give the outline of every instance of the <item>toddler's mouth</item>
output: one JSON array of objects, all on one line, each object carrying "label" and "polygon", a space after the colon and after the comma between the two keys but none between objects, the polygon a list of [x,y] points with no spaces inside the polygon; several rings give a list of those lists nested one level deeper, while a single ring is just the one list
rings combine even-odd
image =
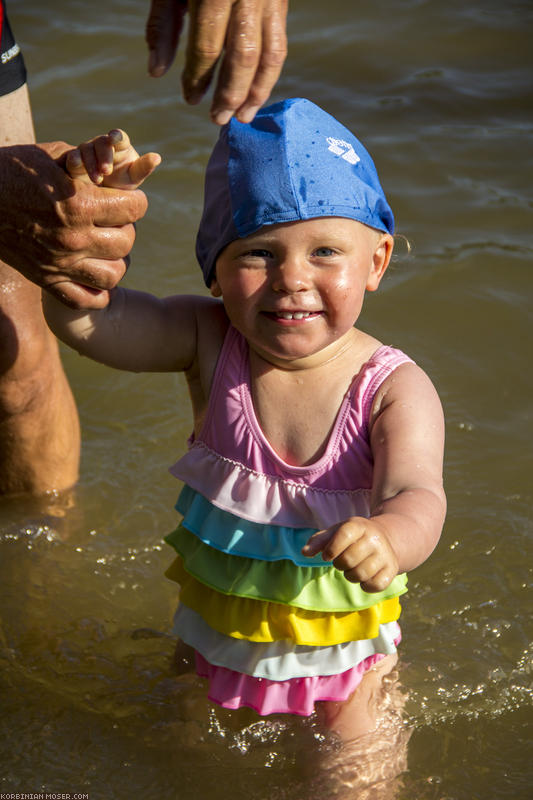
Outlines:
[{"label": "toddler's mouth", "polygon": [[296,311],[265,312],[266,316],[267,316],[273,319],[282,320],[301,320],[314,318],[320,315],[320,311],[307,311],[300,310]]}]

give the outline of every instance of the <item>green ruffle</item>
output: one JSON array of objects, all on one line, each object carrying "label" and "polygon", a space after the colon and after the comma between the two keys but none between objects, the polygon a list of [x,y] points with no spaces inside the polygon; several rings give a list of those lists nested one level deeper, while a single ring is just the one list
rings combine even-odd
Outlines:
[{"label": "green ruffle", "polygon": [[217,591],[234,596],[284,604],[315,611],[346,612],[368,608],[387,599],[400,596],[407,591],[407,578],[405,574],[398,575],[384,591],[377,593],[366,593],[359,584],[348,581],[342,572],[331,566],[318,567],[314,566],[306,567],[298,566],[288,559],[271,562],[251,558],[229,555],[207,545],[181,525],[165,539],[182,558],[186,571],[204,584]]}]

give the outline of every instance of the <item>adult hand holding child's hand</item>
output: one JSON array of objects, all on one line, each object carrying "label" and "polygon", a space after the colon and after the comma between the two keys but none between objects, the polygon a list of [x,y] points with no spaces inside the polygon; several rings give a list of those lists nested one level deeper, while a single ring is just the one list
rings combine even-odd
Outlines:
[{"label": "adult hand holding child's hand", "polygon": [[321,552],[324,560],[333,562],[334,567],[344,572],[346,579],[352,582],[359,582],[365,592],[380,592],[387,588],[398,573],[398,560],[383,527],[374,520],[360,517],[353,517],[345,521],[313,535],[302,549],[303,555],[311,557]]},{"label": "adult hand holding child's hand", "polygon": [[4,196],[10,198],[10,203],[3,205],[0,221],[0,258],[10,264],[31,281],[46,289],[67,305],[76,308],[102,308],[108,303],[108,290],[114,287],[122,277],[126,268],[125,260],[132,247],[135,237],[134,223],[146,213],[147,201],[143,192],[100,188],[70,177],[64,169],[67,153],[73,148],[63,141],[36,145],[30,144],[2,148],[0,164],[0,183]]}]

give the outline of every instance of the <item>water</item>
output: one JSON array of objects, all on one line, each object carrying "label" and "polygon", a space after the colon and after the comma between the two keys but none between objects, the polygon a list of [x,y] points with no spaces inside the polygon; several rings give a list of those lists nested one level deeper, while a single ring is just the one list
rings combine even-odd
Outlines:
[{"label": "water", "polygon": [[[399,259],[376,295],[368,297],[362,328],[411,354],[432,376],[441,394],[447,417],[446,484],[450,509],[440,546],[430,560],[411,575],[410,593],[404,604],[401,680],[407,699],[408,767],[399,797],[420,800],[527,799],[533,777],[528,743],[531,727],[531,625],[527,592],[531,581],[532,495],[531,465],[532,329],[531,226],[531,3],[416,0],[347,3],[292,0],[289,27],[291,53],[273,99],[296,95],[313,98],[355,131],[371,150],[401,231],[413,244],[413,254]],[[349,784],[351,765],[365,763],[362,754],[340,753],[315,721],[259,720],[251,713],[228,714],[205,705],[201,685],[186,675],[176,678],[171,665],[173,642],[169,632],[176,592],[161,576],[170,559],[161,538],[175,525],[173,506],[178,487],[165,469],[183,452],[191,424],[186,389],[180,377],[118,374],[65,351],[65,363],[79,404],[84,434],[81,482],[71,497],[37,501],[5,500],[0,506],[0,618],[1,700],[0,791],[88,791],[92,800],[223,798],[306,798],[327,796],[315,765],[329,762]],[[115,0],[107,4],[10,1],[10,17],[26,58],[39,139],[77,141],[117,126],[126,128],[141,151],[159,150],[164,162],[147,185],[151,206],[139,229],[129,284],[158,293],[204,291],[192,251],[201,203],[203,169],[217,132],[207,120],[207,105],[188,109],[179,98],[179,65],[162,81],[147,78],[143,36],[145,0]],[[381,798],[395,795],[391,785],[379,788]],[[345,787],[338,796],[363,798]]]}]

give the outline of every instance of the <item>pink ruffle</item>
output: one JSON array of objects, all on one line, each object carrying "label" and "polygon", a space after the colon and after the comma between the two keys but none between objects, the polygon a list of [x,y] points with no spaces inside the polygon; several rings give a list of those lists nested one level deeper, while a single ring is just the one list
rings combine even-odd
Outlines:
[{"label": "pink ruffle", "polygon": [[342,520],[352,516],[369,517],[370,488],[347,490],[322,489],[316,486],[308,486],[302,482],[257,472],[242,464],[218,454],[198,439],[192,445],[190,450],[169,470],[173,476],[181,480],[193,489],[209,499],[215,506],[234,515],[253,522],[300,528],[310,527],[318,530],[329,526],[332,520]]},{"label": "pink ruffle", "polygon": [[230,709],[235,709],[245,706],[250,707],[262,716],[277,713],[288,713],[304,716],[310,716],[314,710],[314,703],[318,701],[334,701],[341,702],[347,699],[360,683],[365,673],[386,655],[376,654],[367,657],[357,665],[343,673],[334,675],[309,677],[279,681],[253,677],[222,667],[212,665],[197,652],[195,652],[197,674],[209,680],[209,699],[221,706]]}]

